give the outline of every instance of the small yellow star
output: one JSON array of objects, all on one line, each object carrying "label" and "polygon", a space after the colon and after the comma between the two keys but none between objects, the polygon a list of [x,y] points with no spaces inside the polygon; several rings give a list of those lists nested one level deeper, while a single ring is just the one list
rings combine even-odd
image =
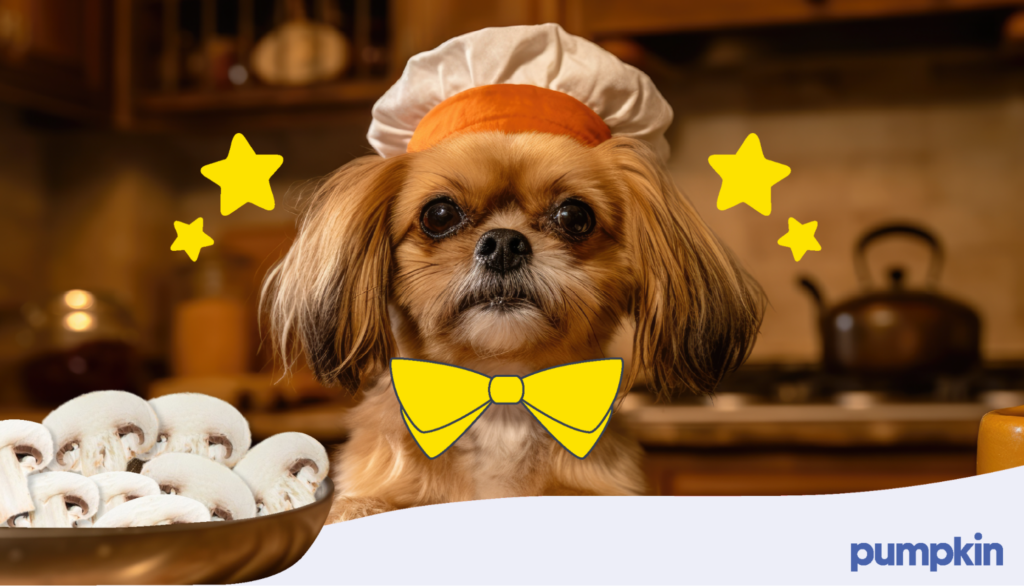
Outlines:
[{"label": "small yellow star", "polygon": [[200,217],[190,224],[177,221],[174,222],[174,227],[177,233],[177,237],[170,247],[171,251],[180,251],[184,250],[193,262],[197,261],[201,249],[210,246],[214,244],[214,240],[203,231],[204,219]]},{"label": "small yellow star", "polygon": [[275,202],[269,180],[283,163],[283,157],[279,155],[257,155],[241,133],[234,135],[227,159],[203,166],[200,173],[221,187],[221,213],[225,216],[232,213],[248,202],[267,210],[274,210]]},{"label": "small yellow star", "polygon": [[788,166],[766,159],[763,154],[760,141],[756,134],[750,133],[735,155],[713,155],[709,157],[709,162],[712,167],[722,178],[722,185],[717,202],[717,209],[722,210],[728,209],[744,202],[763,215],[768,216],[771,212],[771,187],[789,175],[791,171]]},{"label": "small yellow star", "polygon": [[778,240],[778,245],[790,248],[795,261],[799,262],[807,251],[820,251],[821,247],[814,235],[819,222],[815,221],[802,224],[792,217],[788,221],[788,232]]}]

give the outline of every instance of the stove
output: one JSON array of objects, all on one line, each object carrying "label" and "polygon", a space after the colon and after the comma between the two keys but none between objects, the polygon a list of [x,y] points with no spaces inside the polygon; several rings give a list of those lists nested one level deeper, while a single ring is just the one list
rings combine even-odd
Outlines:
[{"label": "stove", "polygon": [[981,417],[991,410],[1024,404],[1024,363],[987,364],[960,376],[918,377],[914,379],[862,379],[832,375],[810,365],[748,365],[725,378],[714,395],[705,397],[690,396],[659,404],[644,388],[638,388],[624,399],[619,409],[628,428],[644,444],[651,447],[798,446],[845,447],[918,446],[974,446]]}]

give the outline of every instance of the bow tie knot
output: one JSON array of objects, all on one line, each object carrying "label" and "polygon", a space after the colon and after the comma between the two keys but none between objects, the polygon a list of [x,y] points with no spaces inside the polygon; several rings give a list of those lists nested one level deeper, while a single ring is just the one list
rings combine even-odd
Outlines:
[{"label": "bow tie knot", "polygon": [[527,376],[488,376],[450,365],[417,360],[396,358],[391,361],[392,384],[401,407],[402,417],[413,438],[428,458],[434,458],[443,453],[466,432],[491,404],[522,404],[545,429],[564,447],[578,458],[586,457],[599,439],[610,418],[613,403],[621,382],[622,360],[617,358],[574,363],[547,369]]},{"label": "bow tie knot", "polygon": [[501,375],[490,378],[489,387],[489,396],[492,403],[499,404],[515,404],[521,402],[524,396],[524,384],[522,379],[517,376],[507,376]]}]

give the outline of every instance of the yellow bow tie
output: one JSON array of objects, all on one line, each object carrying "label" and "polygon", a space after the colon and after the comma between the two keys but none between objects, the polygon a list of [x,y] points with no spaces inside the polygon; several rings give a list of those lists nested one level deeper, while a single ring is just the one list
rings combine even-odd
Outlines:
[{"label": "yellow bow tie", "polygon": [[599,439],[608,422],[621,379],[622,360],[618,358],[575,363],[547,369],[522,378],[515,376],[488,376],[450,365],[417,360],[396,358],[391,360],[391,375],[404,420],[412,436],[428,458],[435,458],[448,449],[483,413],[491,404],[523,404],[559,443],[578,458],[585,458]]}]

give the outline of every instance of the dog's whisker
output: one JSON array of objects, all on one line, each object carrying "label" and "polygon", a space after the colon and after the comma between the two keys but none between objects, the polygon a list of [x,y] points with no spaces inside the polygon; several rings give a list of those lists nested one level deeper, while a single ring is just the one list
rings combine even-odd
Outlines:
[{"label": "dog's whisker", "polygon": [[[580,305],[582,301],[574,301],[570,299],[570,303],[575,307],[587,324],[591,334],[588,338],[588,343],[592,338],[596,347],[600,347],[600,342],[595,329],[594,329],[592,321],[590,317],[583,309]],[[569,289],[569,292],[578,298],[578,295]]]},{"label": "dog's whisker", "polygon": [[434,264],[416,268],[404,273],[399,273],[395,278],[400,278],[414,275],[421,272],[428,271],[433,268],[438,267]]},{"label": "dog's whisker", "polygon": [[436,272],[427,272],[425,271],[431,267],[426,267],[396,276],[396,283],[403,283],[409,286],[413,285],[422,280],[430,277],[435,276]]}]

